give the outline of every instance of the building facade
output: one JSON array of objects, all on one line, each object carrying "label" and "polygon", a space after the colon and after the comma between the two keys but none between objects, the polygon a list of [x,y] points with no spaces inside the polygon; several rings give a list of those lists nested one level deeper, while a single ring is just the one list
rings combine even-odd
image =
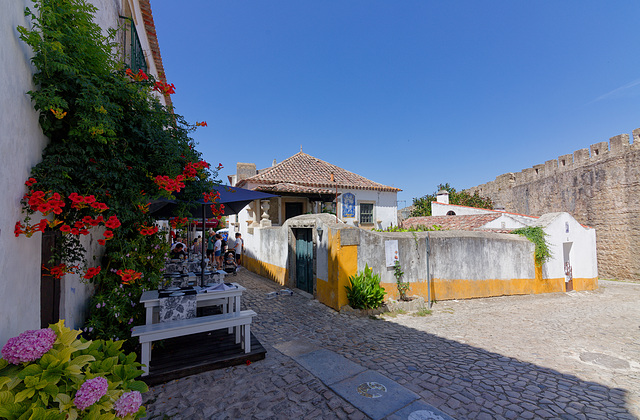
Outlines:
[{"label": "building facade", "polygon": [[[26,191],[23,183],[29,178],[31,168],[39,162],[48,140],[43,134],[38,121],[38,116],[27,92],[36,88],[32,81],[34,69],[31,63],[32,52],[28,46],[19,39],[18,26],[29,28],[31,24],[24,15],[25,7],[34,7],[30,0],[16,0],[3,3],[0,19],[0,73],[4,75],[0,80],[0,89],[3,93],[0,99],[0,154],[2,161],[0,168],[2,199],[0,203],[0,347],[10,338],[26,330],[39,328],[54,318],[65,319],[68,326],[75,328],[82,326],[88,298],[93,290],[81,281],[77,275],[68,275],[54,282],[51,277],[41,275],[42,263],[47,254],[47,238],[38,232],[31,238],[14,236],[15,223],[23,218],[20,201]],[[105,31],[109,28],[118,29],[119,52],[125,64],[136,69],[141,67],[161,81],[166,82],[150,7],[149,0],[88,0],[98,8],[94,19]],[[160,100],[167,104],[169,100],[163,96]]]}]

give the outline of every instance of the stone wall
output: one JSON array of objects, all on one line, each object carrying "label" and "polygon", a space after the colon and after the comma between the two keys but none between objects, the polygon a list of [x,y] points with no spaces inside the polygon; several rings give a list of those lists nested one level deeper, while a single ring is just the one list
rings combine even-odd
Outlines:
[{"label": "stone wall", "polygon": [[539,216],[545,213],[565,211],[571,214],[581,223],[596,228],[598,269],[601,278],[640,279],[640,262],[635,251],[640,248],[640,128],[633,132],[633,143],[630,145],[629,134],[614,136],[609,142],[602,142],[591,145],[589,149],[582,149],[517,173],[508,173],[499,176],[493,181],[468,189],[471,194],[476,191],[482,196],[490,197],[496,206],[503,205],[507,211]]}]

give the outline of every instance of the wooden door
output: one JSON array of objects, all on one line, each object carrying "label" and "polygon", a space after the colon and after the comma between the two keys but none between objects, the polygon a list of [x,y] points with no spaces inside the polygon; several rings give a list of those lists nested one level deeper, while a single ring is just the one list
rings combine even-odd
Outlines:
[{"label": "wooden door", "polygon": [[304,228],[302,229],[295,229],[296,245],[296,287],[309,293],[313,293],[313,251],[312,230],[309,228]]},{"label": "wooden door", "polygon": [[[60,280],[50,276],[48,270],[41,270],[41,280],[40,295],[41,309],[40,307],[41,328],[47,328],[50,324],[59,322],[60,290]],[[51,231],[47,230],[42,235],[41,258],[42,267],[51,268],[59,262],[50,263],[55,246],[57,237],[60,235],[60,231]]]}]

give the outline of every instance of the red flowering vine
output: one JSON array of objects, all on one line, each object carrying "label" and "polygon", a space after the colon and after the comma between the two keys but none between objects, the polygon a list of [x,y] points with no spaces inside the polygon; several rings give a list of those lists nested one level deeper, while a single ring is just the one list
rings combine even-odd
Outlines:
[{"label": "red flowering vine", "polygon": [[159,81],[157,81],[154,86],[154,90],[155,90],[163,94],[174,94],[175,92],[175,88],[174,84],[169,84]]},{"label": "red flowering vine", "polygon": [[144,226],[138,229],[141,235],[153,235],[158,232],[159,227],[155,226],[150,227]]},{"label": "red flowering vine", "polygon": [[90,279],[94,277],[100,273],[101,269],[101,267],[96,267],[94,268],[90,268],[88,269],[83,277],[83,278],[88,279]]},{"label": "red flowering vine", "polygon": [[181,189],[185,187],[184,181],[184,175],[178,175],[175,179],[169,178],[167,175],[163,176],[159,175],[154,178],[154,182],[158,185],[160,189],[163,189],[170,193],[174,192],[180,192]]},{"label": "red flowering vine", "polygon": [[124,270],[119,270],[115,273],[122,278],[121,279],[121,280],[123,284],[129,284],[134,281],[141,278],[143,274],[132,269],[126,269]]},{"label": "red flowering vine", "polygon": [[196,126],[208,127],[207,126],[207,125],[206,121],[201,121],[203,122],[196,122]]},{"label": "red flowering vine", "polygon": [[137,74],[134,74],[132,70],[131,69],[127,69],[125,73],[135,81],[139,82],[140,81],[147,80],[149,79],[147,75],[140,68]]}]

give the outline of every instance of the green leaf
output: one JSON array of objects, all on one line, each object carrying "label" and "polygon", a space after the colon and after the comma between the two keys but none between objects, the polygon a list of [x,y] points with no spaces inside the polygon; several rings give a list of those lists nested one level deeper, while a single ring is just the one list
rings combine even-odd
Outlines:
[{"label": "green leaf", "polygon": [[38,363],[44,369],[46,369],[50,367],[55,367],[58,363],[59,365],[59,360],[53,355],[49,353],[45,353],[41,358]]},{"label": "green leaf", "polygon": [[71,359],[70,365],[76,365],[80,367],[82,367],[91,362],[96,360],[94,356],[88,355],[83,355],[76,357],[72,360]]},{"label": "green leaf", "polygon": [[24,400],[32,397],[35,393],[35,389],[31,388],[27,388],[19,392],[15,395],[15,402],[18,403]]},{"label": "green leaf", "polygon": [[65,372],[66,372],[72,375],[81,375],[82,373],[82,371],[79,366],[75,365],[70,365],[65,368]]},{"label": "green leaf", "polygon": [[70,331],[61,333],[58,337],[60,343],[66,347],[66,346],[70,346],[77,337],[79,333],[78,331],[72,330]]},{"label": "green leaf", "polygon": [[42,380],[46,381],[49,383],[53,384],[57,384],[61,378],[62,376],[63,371],[61,368],[57,367],[58,368],[53,368],[45,370],[42,375]]},{"label": "green leaf", "polygon": [[8,391],[0,391],[0,407],[12,403],[14,403],[14,398],[13,393],[12,393]]},{"label": "green leaf", "polygon": [[145,393],[148,392],[148,387],[146,383],[142,381],[134,381],[130,383],[129,383],[127,387],[128,389],[141,392],[141,393]]},{"label": "green leaf", "polygon": [[36,364],[30,364],[25,367],[22,371],[18,373],[17,377],[24,380],[26,377],[38,375],[43,372],[43,368]]}]

